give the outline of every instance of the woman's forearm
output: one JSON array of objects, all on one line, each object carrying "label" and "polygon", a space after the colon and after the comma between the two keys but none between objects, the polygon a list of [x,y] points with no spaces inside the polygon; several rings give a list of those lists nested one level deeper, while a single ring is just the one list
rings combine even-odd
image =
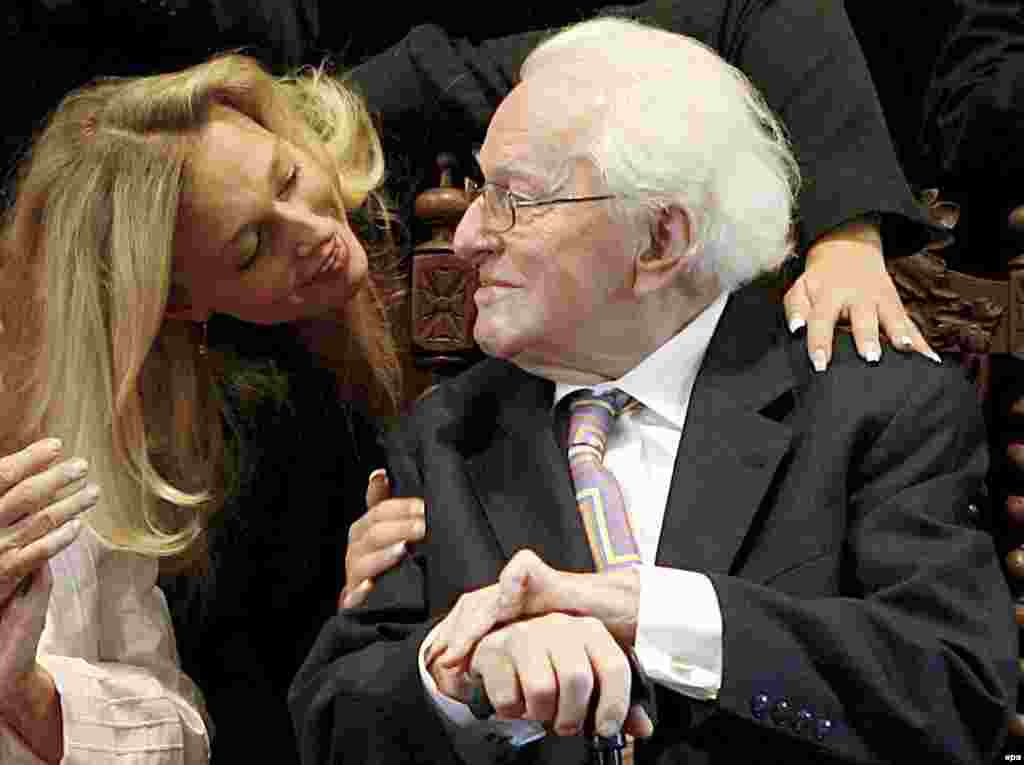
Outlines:
[{"label": "woman's forearm", "polygon": [[48,763],[59,763],[63,756],[63,724],[59,694],[52,677],[44,667],[36,663],[34,670],[28,674],[18,688],[0,704],[0,715],[38,757]]}]

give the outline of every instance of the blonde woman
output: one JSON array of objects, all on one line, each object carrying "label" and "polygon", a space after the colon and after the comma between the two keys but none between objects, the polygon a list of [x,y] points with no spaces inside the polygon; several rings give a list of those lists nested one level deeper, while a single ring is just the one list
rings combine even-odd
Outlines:
[{"label": "blonde woman", "polygon": [[[0,519],[0,762],[101,762],[198,763],[209,759],[211,737],[200,692],[181,670],[165,597],[156,585],[159,571],[209,572],[217,544],[211,528],[231,528],[223,517],[246,517],[246,499],[275,504],[274,528],[304,532],[281,579],[317,587],[311,626],[336,607],[345,535],[350,519],[362,511],[367,472],[376,459],[373,433],[357,410],[392,405],[399,397],[398,365],[368,257],[345,211],[365,212],[383,172],[379,140],[358,98],[320,74],[275,81],[249,58],[229,55],[175,74],[97,82],[64,98],[20,166],[13,205],[3,221],[0,269],[1,421]],[[285,460],[267,461],[268,441],[297,428],[288,411],[294,369],[316,378],[321,398],[311,419],[340,424],[331,443],[297,441]],[[302,476],[304,467],[335,487],[329,513],[303,506],[305,500],[325,502],[299,487],[262,495],[260,471]],[[295,339],[318,336],[335,362],[329,374]],[[250,738],[273,751],[274,731],[262,730],[257,691]],[[216,337],[240,333],[250,348],[228,354]],[[285,628],[271,613],[266,634]],[[287,545],[288,537],[276,537],[265,549]],[[207,645],[209,652],[236,650],[222,645]]]}]

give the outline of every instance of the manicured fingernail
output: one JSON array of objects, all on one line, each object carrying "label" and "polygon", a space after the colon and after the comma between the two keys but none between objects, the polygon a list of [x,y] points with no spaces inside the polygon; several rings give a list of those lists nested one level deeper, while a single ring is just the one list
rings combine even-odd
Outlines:
[{"label": "manicured fingernail", "polygon": [[817,349],[810,354],[810,359],[816,372],[821,372],[825,371],[827,364],[826,356],[824,351],[820,349]]},{"label": "manicured fingernail", "polygon": [[864,360],[870,363],[875,363],[879,361],[881,357],[881,347],[876,343],[871,343],[867,345],[863,355]]},{"label": "manicured fingernail", "polygon": [[376,480],[382,480],[387,483],[388,479],[386,469],[380,468],[375,470],[370,474],[369,478],[369,482],[372,482]]},{"label": "manicured fingernail", "polygon": [[82,478],[88,471],[88,463],[84,460],[80,459],[76,459],[69,464],[66,469],[66,474],[69,479],[74,480]]},{"label": "manicured fingernail", "polygon": [[925,354],[928,358],[937,364],[941,365],[943,363],[942,360],[933,350],[929,349]]},{"label": "manicured fingernail", "polygon": [[387,551],[389,558],[398,558],[404,555],[406,551],[406,544],[404,540],[396,544],[391,546]]},{"label": "manicured fingernail", "polygon": [[896,343],[900,348],[905,349],[910,349],[913,344],[912,340],[908,335],[903,335],[897,339]]},{"label": "manicured fingernail", "polygon": [[794,315],[789,322],[789,330],[791,333],[795,333],[806,326],[806,321],[802,317],[798,315]]}]

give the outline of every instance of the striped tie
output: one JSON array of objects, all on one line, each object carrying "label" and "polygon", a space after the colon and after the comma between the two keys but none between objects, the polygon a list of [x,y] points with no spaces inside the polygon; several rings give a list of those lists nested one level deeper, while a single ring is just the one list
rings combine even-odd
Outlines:
[{"label": "striped tie", "polygon": [[609,431],[615,418],[628,409],[636,408],[640,405],[626,393],[616,389],[599,396],[588,390],[581,391],[569,404],[570,415],[568,445],[568,457],[578,507],[587,535],[597,572],[639,564],[640,556],[620,486],[614,476],[603,464]]}]

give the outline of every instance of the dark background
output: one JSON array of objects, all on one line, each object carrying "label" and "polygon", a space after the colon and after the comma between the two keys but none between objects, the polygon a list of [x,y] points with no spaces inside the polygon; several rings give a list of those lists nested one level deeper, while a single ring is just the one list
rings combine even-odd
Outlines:
[{"label": "dark background", "polygon": [[[462,4],[391,4],[379,6],[385,23],[366,14],[373,6],[333,0],[51,0],[6,0],[1,14],[0,63],[7,74],[10,91],[3,108],[2,157],[4,171],[40,121],[66,91],[98,75],[130,75],[175,69],[197,62],[219,50],[246,45],[272,68],[282,72],[293,64],[317,62],[327,54],[343,69],[399,41],[415,24],[436,23],[455,35],[477,40],[568,23],[584,18],[608,3],[510,1],[481,4],[479,13],[466,13]],[[847,0],[847,10],[867,58],[902,162],[912,180],[920,174],[917,152],[921,102],[936,54],[957,14],[949,0],[902,0],[884,4],[874,0]],[[315,7],[317,26],[314,30],[303,2]]]}]

